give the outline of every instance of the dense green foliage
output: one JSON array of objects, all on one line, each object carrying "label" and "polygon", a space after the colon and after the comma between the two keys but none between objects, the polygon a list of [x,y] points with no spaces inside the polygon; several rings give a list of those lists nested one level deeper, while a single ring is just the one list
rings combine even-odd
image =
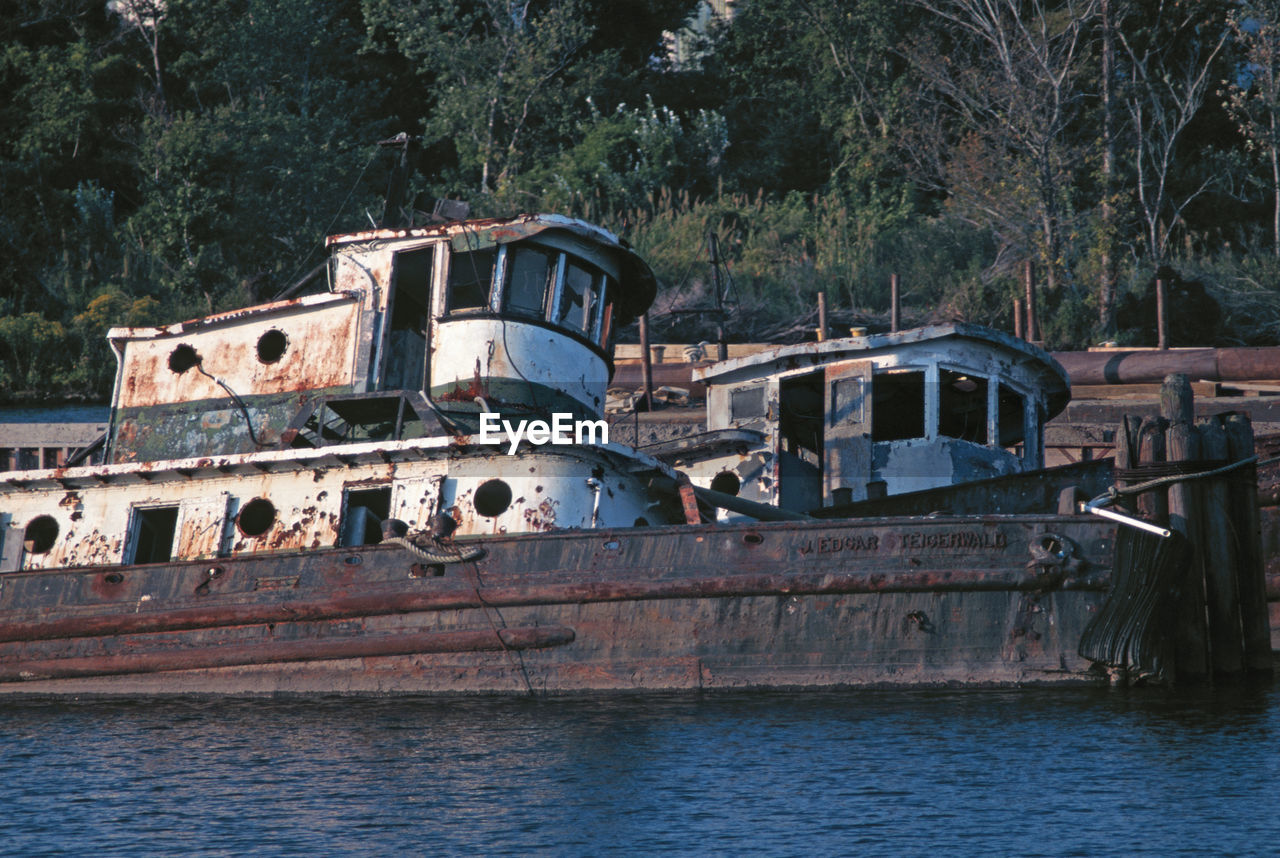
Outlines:
[{"label": "dense green foliage", "polygon": [[1032,261],[1041,293],[1040,326],[1051,348],[1149,338],[1150,285],[1157,273],[1202,287],[1175,344],[1275,344],[1280,335],[1280,0],[739,0],[733,19],[682,32],[682,63],[670,62],[666,32],[709,17],[696,0],[62,0],[10,0],[0,24],[0,354],[0,398],[45,395],[105,396],[115,369],[104,335],[111,326],[150,325],[272,299],[320,261],[324,234],[362,228],[378,217],[392,156],[376,142],[404,130],[422,141],[410,186],[415,195],[468,199],[478,215],[555,210],[598,221],[629,238],[653,263],[664,285],[653,312],[657,337],[709,337],[710,318],[669,312],[712,305],[707,235],[714,231],[734,284],[730,330],[737,339],[805,337],[819,291],[842,323],[884,324],[890,274],[901,275],[907,323],[966,318],[1010,330],[1025,261]]}]

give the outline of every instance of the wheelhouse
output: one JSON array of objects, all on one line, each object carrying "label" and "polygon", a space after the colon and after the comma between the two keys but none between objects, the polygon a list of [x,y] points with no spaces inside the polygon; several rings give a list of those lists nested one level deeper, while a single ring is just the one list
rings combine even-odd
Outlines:
[{"label": "wheelhouse", "polygon": [[1070,394],[1066,373],[1047,353],[1018,339],[978,326],[956,324],[897,333],[780,347],[696,370],[695,377],[707,383],[708,437],[700,453],[688,452],[676,462],[701,486],[734,486],[743,497],[797,511],[1043,468],[1043,424],[1064,407]]}]

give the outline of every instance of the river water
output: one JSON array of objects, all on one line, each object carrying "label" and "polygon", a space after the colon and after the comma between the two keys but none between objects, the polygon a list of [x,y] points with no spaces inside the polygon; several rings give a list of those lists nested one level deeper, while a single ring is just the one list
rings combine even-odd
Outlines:
[{"label": "river water", "polygon": [[0,855],[330,856],[475,855],[1258,855],[1280,854],[1280,685],[1212,692],[1098,689],[884,692],[552,699],[214,700],[0,703]]}]

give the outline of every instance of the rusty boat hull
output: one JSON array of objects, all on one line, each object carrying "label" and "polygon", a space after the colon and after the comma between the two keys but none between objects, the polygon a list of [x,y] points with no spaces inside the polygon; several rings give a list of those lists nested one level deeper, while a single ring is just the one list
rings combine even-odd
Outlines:
[{"label": "rusty boat hull", "polygon": [[998,685],[1098,682],[1105,677],[1076,653],[1082,631],[1106,599],[1115,527],[1091,517],[1015,516],[917,517],[614,529],[500,536],[457,543],[483,548],[474,560],[433,564],[394,544],[129,566],[36,570],[0,576],[0,695],[322,694],[563,694],[597,692],[844,688],[865,686]]}]

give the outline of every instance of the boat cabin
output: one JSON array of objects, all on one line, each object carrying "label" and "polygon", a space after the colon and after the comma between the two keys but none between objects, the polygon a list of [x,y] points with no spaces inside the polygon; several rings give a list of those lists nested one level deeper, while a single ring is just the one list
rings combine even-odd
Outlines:
[{"label": "boat cabin", "polygon": [[324,292],[157,328],[116,328],[108,335],[119,361],[105,462],[116,463],[214,455],[363,439],[419,437],[442,433],[438,420],[475,432],[478,412],[491,411],[514,417],[562,412],[583,419],[602,417],[615,332],[646,309],[657,289],[651,271],[617,237],[581,221],[549,214],[503,220],[471,221],[402,230],[381,229],[331,237]]},{"label": "boat cabin", "polygon": [[695,369],[694,378],[707,384],[707,432],[697,445],[677,441],[678,453],[665,457],[689,474],[693,484],[797,512],[1043,468],[1043,424],[1064,408],[1070,396],[1067,373],[1045,351],[1014,337],[975,325],[953,324],[900,332],[785,346]]}]

